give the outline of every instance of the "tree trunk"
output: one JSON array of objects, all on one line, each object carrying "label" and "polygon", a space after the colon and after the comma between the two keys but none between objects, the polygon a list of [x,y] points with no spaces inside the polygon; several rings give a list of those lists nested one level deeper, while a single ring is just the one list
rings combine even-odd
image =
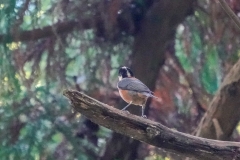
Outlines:
[{"label": "tree trunk", "polygon": [[[131,67],[136,77],[142,81],[153,91],[155,86],[159,71],[161,67],[164,63],[165,57],[165,47],[168,41],[174,38],[176,26],[184,20],[187,15],[193,13],[193,0],[181,0],[183,1],[175,0],[161,0],[157,1],[154,1],[152,6],[150,7],[145,16],[139,24],[138,28],[139,28],[134,38],[133,53],[131,57],[132,63]],[[127,137],[114,133],[107,146],[106,151],[103,157],[108,157],[108,159],[112,159],[116,158],[124,160],[133,160],[137,158],[137,149],[140,143],[137,141]],[[130,107],[130,113],[140,113],[140,107]],[[148,109],[148,104],[145,110],[147,115]],[[115,152],[112,151],[116,148]]]}]

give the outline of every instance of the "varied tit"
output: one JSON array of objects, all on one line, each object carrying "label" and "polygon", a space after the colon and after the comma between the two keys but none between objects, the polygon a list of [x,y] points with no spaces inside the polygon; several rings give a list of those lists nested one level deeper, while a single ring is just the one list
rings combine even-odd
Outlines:
[{"label": "varied tit", "polygon": [[126,110],[131,104],[137,105],[142,107],[142,117],[146,118],[145,114],[144,116],[144,111],[147,100],[149,97],[153,97],[158,99],[158,97],[155,97],[153,94],[146,85],[141,82],[141,81],[134,77],[133,73],[130,69],[130,68],[124,66],[119,69],[119,81],[117,85],[120,95],[123,100],[129,104],[122,109],[122,110]]}]

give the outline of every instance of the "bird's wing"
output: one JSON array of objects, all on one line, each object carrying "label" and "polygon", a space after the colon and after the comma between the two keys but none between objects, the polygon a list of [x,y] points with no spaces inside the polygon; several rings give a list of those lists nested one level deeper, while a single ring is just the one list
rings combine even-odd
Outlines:
[{"label": "bird's wing", "polygon": [[118,88],[125,90],[129,90],[139,92],[146,92],[151,94],[151,92],[148,87],[139,80],[135,78],[123,78],[122,80],[118,82]]}]

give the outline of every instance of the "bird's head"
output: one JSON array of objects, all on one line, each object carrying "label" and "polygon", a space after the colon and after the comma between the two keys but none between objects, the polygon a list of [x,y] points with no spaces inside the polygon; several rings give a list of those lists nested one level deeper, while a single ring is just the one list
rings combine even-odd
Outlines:
[{"label": "bird's head", "polygon": [[130,68],[124,66],[120,68],[119,70],[119,74],[118,78],[119,76],[119,81],[123,79],[124,78],[129,78],[134,77],[133,73]]}]

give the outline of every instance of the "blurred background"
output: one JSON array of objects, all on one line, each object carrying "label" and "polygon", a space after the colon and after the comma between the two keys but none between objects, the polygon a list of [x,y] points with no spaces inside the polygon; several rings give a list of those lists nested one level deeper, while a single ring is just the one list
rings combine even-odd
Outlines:
[{"label": "blurred background", "polygon": [[[125,65],[130,67],[138,78],[146,84],[162,101],[149,100],[146,110],[149,119],[159,122],[168,127],[186,133],[193,134],[202,117],[224,77],[239,58],[240,54],[239,45],[240,41],[239,30],[216,1],[202,0],[170,0],[38,0],[0,0],[0,7],[0,156],[2,160],[28,159],[32,160],[49,160],[53,159],[66,160],[72,159],[87,160],[158,160],[185,159],[180,155],[167,152],[116,133],[93,123],[80,114],[73,112],[68,101],[62,94],[64,89],[72,89],[80,91],[100,101],[121,109],[127,104],[119,96],[116,86],[118,81],[118,68]],[[226,0],[228,4],[235,13],[240,16],[240,0]],[[238,141],[240,128],[238,125],[231,136],[233,140]],[[136,106],[130,106],[131,112],[140,116],[141,108]]]}]

